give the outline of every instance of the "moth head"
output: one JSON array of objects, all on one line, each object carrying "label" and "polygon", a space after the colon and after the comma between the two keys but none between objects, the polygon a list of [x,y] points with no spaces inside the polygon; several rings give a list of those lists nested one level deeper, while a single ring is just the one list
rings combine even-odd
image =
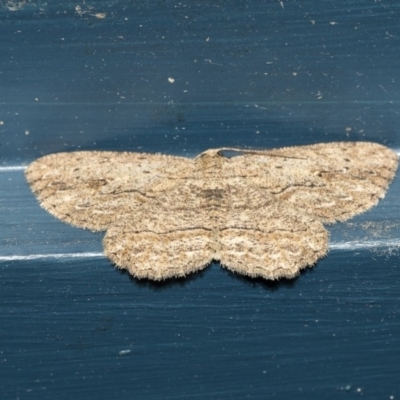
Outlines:
[{"label": "moth head", "polygon": [[196,160],[206,159],[211,158],[217,158],[224,157],[222,151],[222,149],[209,149],[198,155],[195,159]]},{"label": "moth head", "polygon": [[207,150],[200,154],[194,159],[196,160],[208,158],[207,159],[213,158],[211,159],[232,158],[239,155],[245,154],[248,151],[234,148],[219,148],[217,149],[211,149]]}]

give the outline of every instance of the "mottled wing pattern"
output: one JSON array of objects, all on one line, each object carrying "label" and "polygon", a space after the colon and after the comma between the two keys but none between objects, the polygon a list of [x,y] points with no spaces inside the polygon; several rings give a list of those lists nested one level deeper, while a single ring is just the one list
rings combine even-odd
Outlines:
[{"label": "mottled wing pattern", "polygon": [[328,233],[322,224],[345,220],[372,207],[382,198],[397,169],[397,155],[389,149],[376,143],[331,143],[263,151],[243,151],[243,155],[227,158],[220,153],[225,149],[208,150],[193,160],[179,157],[136,153],[90,152],[61,153],[44,157],[31,164],[26,173],[27,178],[43,207],[57,217],[76,226],[97,230],[108,230],[103,242],[106,255],[120,268],[126,269],[136,277],[158,280],[183,276],[202,269],[213,260],[219,260],[224,267],[244,275],[273,279],[295,277],[302,268],[312,265],[328,251]]},{"label": "mottled wing pattern", "polygon": [[396,172],[398,161],[396,153],[384,146],[375,143],[365,142],[338,142],[306,146],[290,147],[251,153],[232,158],[230,163],[226,165],[226,170],[225,174],[245,181],[252,186],[266,189],[278,199],[288,202],[298,209],[318,217],[323,223],[331,223],[337,221],[343,221],[367,210],[376,204],[385,195],[386,191]]},{"label": "mottled wing pattern", "polygon": [[232,271],[253,277],[262,277],[266,279],[277,279],[283,277],[294,277],[301,269],[313,264],[327,252],[328,244],[328,233],[318,219],[300,212],[287,203],[278,200],[267,191],[238,184],[232,186],[220,178],[219,187],[212,189],[197,179],[189,179],[184,185],[165,192],[143,205],[132,218],[118,219],[108,230],[103,242],[105,253],[119,268],[127,269],[135,277],[159,280],[174,277],[180,277],[202,269],[213,260],[219,260],[223,266]]},{"label": "mottled wing pattern", "polygon": [[192,183],[199,183],[195,180],[189,179],[186,183],[176,188],[165,191],[141,206],[134,215],[128,218],[121,218],[111,225],[106,234],[103,243],[106,256],[112,260],[118,268],[127,269],[134,277],[160,280],[175,277],[182,277],[206,267],[214,258],[216,237],[209,223],[208,210],[203,201],[200,188]]},{"label": "mottled wing pattern", "polygon": [[145,278],[155,280],[162,280],[174,277],[182,277],[205,268],[212,260],[213,237],[212,232],[204,229],[191,229],[179,231],[157,233],[146,230],[142,231],[132,229],[137,219],[131,218],[125,221],[120,220],[108,230],[103,242],[106,256],[120,269],[127,269],[130,274],[140,279]]},{"label": "mottled wing pattern", "polygon": [[161,192],[178,185],[193,171],[193,160],[181,157],[153,154],[127,152],[89,151],[52,154],[41,158],[30,164],[26,171],[26,177],[42,207],[58,218],[75,226],[95,231],[106,230],[112,222],[125,215],[133,215],[138,207]]},{"label": "mottled wing pattern", "polygon": [[297,275],[301,269],[312,265],[327,253],[328,249],[329,234],[319,219],[304,213],[285,202],[279,200],[265,190],[256,188],[241,191],[236,193],[232,187],[231,194],[231,206],[225,216],[225,220],[218,237],[220,248],[218,258],[223,266],[232,271],[252,277],[261,277],[267,279],[292,278]]}]

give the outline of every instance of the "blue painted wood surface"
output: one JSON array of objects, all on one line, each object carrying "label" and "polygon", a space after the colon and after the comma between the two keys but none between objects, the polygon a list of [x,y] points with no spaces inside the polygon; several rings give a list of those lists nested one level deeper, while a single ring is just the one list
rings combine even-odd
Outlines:
[{"label": "blue painted wood surface", "polygon": [[330,226],[332,250],[315,268],[305,271],[296,280],[273,283],[239,277],[215,265],[187,279],[158,284],[138,281],[117,270],[100,253],[102,235],[67,226],[41,209],[24,181],[22,166],[46,153],[84,149],[147,151],[192,156],[207,148],[222,146],[275,147],[341,140],[371,140],[400,150],[400,4],[396,1],[329,0],[311,1],[239,0],[187,2],[153,0],[143,1],[32,1],[0,1],[0,383],[0,399],[343,399],[395,399],[400,397],[400,327],[399,210],[400,178],[396,178],[385,199],[370,211],[347,222]]}]

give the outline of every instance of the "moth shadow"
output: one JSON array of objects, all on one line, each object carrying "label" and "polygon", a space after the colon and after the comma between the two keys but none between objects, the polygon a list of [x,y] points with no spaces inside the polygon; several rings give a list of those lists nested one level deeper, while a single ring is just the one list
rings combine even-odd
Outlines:
[{"label": "moth shadow", "polygon": [[159,281],[156,281],[148,279],[139,279],[133,276],[126,270],[117,270],[122,275],[126,275],[132,283],[139,287],[143,288],[147,288],[152,290],[157,291],[163,290],[175,287],[183,287],[190,283],[200,279],[204,277],[208,270],[202,270],[198,272],[189,275],[185,277],[171,278]]},{"label": "moth shadow", "polygon": [[293,278],[282,278],[275,280],[267,280],[261,277],[255,278],[235,273],[225,268],[222,268],[220,264],[213,262],[213,266],[194,273],[190,274],[185,277],[175,278],[171,278],[160,281],[156,281],[148,279],[139,279],[134,277],[126,270],[117,270],[122,275],[127,276],[129,280],[137,286],[143,288],[147,288],[156,291],[166,290],[175,287],[184,287],[190,283],[205,278],[207,274],[215,274],[215,267],[219,267],[222,277],[237,281],[251,288],[262,288],[269,291],[275,291],[284,288],[293,288],[297,285],[301,278],[309,274],[313,274],[316,266],[301,271],[300,274]]},{"label": "moth shadow", "polygon": [[313,274],[316,267],[315,265],[312,269],[310,268],[303,270],[296,276],[292,278],[280,278],[276,280],[267,280],[263,278],[259,277],[255,278],[235,273],[223,268],[223,272],[226,277],[240,282],[245,285],[253,288],[257,288],[261,287],[266,290],[271,291],[276,291],[282,288],[294,288],[300,281],[300,279],[309,274]]}]

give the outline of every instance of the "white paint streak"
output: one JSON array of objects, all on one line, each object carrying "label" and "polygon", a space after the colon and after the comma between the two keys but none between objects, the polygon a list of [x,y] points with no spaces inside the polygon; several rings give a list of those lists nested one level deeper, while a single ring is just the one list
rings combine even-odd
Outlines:
[{"label": "white paint streak", "polygon": [[[388,239],[364,241],[352,241],[331,243],[329,247],[332,250],[341,250],[345,251],[350,250],[357,250],[379,248],[393,248],[397,247],[400,248],[400,238],[398,239]],[[0,256],[0,261],[16,261],[48,259],[52,259],[95,258],[106,258],[102,252],[84,252],[82,253],[70,253],[42,254],[20,255]]]},{"label": "white paint streak", "polygon": [[100,252],[88,252],[84,253],[72,253],[40,254],[22,255],[0,256],[0,261],[11,261],[30,260],[51,259],[86,258],[97,258],[104,257],[104,254]]},{"label": "white paint streak", "polygon": [[7,166],[1,167],[0,165],[0,172],[4,172],[15,171],[24,170],[28,167],[26,166]]},{"label": "white paint streak", "polygon": [[400,239],[384,239],[380,240],[358,241],[338,242],[330,244],[330,250],[348,250],[365,249],[389,247],[400,247]]}]

